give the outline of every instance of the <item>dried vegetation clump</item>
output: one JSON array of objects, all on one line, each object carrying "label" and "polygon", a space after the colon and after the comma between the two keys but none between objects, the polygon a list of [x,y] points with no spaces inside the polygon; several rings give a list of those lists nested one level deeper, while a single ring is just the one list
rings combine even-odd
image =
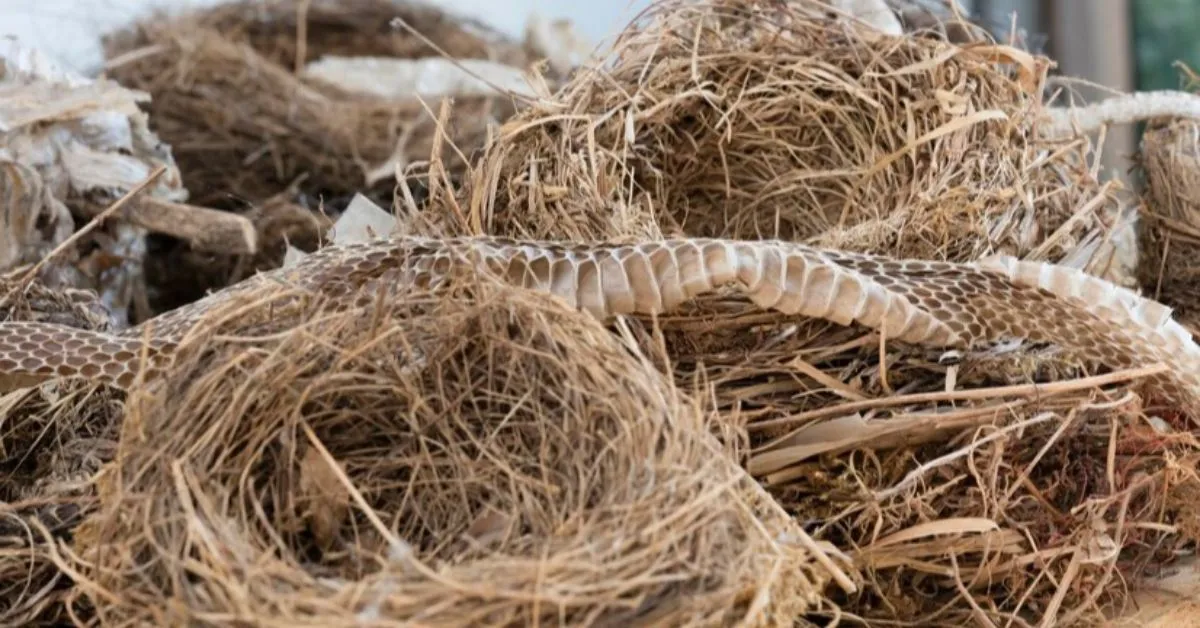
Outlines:
[{"label": "dried vegetation clump", "polygon": [[[523,67],[527,64],[521,47],[479,29],[471,30],[439,10],[383,0],[321,0],[309,3],[275,2],[238,3],[169,19],[159,16],[106,39],[109,76],[153,96],[150,112],[158,133],[171,147],[196,204],[223,207],[229,203],[262,202],[296,184],[309,199],[347,197],[375,182],[374,171],[398,157],[400,164],[427,159],[436,130],[436,102],[395,101],[341,92],[332,86],[308,82],[300,75],[306,62],[328,55],[421,58],[439,53],[409,32],[390,26],[398,16],[453,58],[495,58]],[[483,142],[488,121],[502,120],[513,111],[512,100],[500,96],[460,98],[455,104],[455,124],[444,132],[466,153]],[[467,164],[460,160],[448,167],[463,169]]]},{"label": "dried vegetation clump", "polygon": [[744,426],[750,445],[740,460],[816,538],[851,554],[862,588],[854,595],[831,591],[840,613],[870,623],[961,624],[982,616],[994,623],[1037,620],[1046,616],[1090,626],[1125,603],[1131,583],[1154,576],[1197,543],[1190,498],[1200,486],[1200,446],[1184,417],[1142,406],[1141,383],[1153,368],[1100,374],[1063,356],[1055,346],[1015,346],[958,354],[908,348],[860,328],[768,317],[715,298],[686,313],[661,319],[671,370],[681,382],[703,377],[725,422]]},{"label": "dried vegetation clump", "polygon": [[284,288],[238,300],[209,317],[210,330],[192,337],[180,351],[188,355],[159,387],[132,392],[116,462],[101,488],[102,506],[76,535],[77,569],[89,582],[79,590],[111,593],[88,596],[102,622],[170,624],[236,615],[248,621],[352,622],[366,616],[436,625],[526,625],[530,622],[624,624],[649,621],[671,625],[778,622],[818,603],[826,574],[798,539],[803,535],[708,433],[705,413],[625,344],[597,323],[551,299],[496,288],[463,276],[446,294],[402,289],[384,305],[349,311],[293,303],[288,316],[268,322],[252,310],[296,295]]},{"label": "dried vegetation clump", "polygon": [[[1171,563],[1197,543],[1194,505],[1187,504],[1200,486],[1197,475],[1198,445],[1193,434],[1165,431],[1118,390],[1102,400],[1059,394],[1041,404],[1008,400],[954,410],[918,406],[879,414],[853,435],[854,420],[815,423],[808,429],[837,431],[842,442],[795,438],[789,448],[768,450],[757,458],[757,473],[792,512],[817,526],[816,537],[851,551],[856,567],[868,581],[860,594],[833,598],[841,610],[870,622],[913,622],[919,625],[968,623],[973,616],[993,622],[1054,620],[1052,625],[1098,625],[1107,617],[1127,610],[1130,590],[1146,579],[1169,573]],[[778,470],[781,460],[802,461]]]},{"label": "dried vegetation clump", "polygon": [[[710,295],[676,312],[601,326],[551,299],[463,276],[436,292],[401,286],[364,308],[336,311],[281,287],[243,295],[208,317],[164,382],[130,394],[110,464],[69,502],[84,525],[46,533],[33,503],[19,502],[0,574],[34,574],[8,594],[4,618],[63,617],[112,623],[256,622],[482,624],[830,625],[1096,625],[1128,605],[1129,589],[1199,543],[1200,441],[1177,409],[1147,406],[1140,385],[1157,367],[1098,373],[1049,344],[1012,343],[978,351],[946,352],[902,345],[863,328],[764,313],[729,293]],[[956,47],[935,35],[887,38],[825,15],[817,2],[663,0],[629,26],[606,64],[578,71],[554,97],[528,106],[502,128],[461,182],[461,158],[431,135],[429,196],[404,195],[400,230],[430,235],[472,233],[579,240],[651,237],[674,233],[784,239],[904,257],[966,261],[997,252],[1066,263],[1125,283],[1134,257],[1114,189],[1096,180],[1088,138],[1041,134],[1046,59],[990,43]],[[327,23],[303,45],[289,34],[288,10],[256,22],[244,5],[206,17],[209,30],[176,31],[120,64],[159,81],[166,99],[201,100],[185,86],[217,85],[249,108],[268,102],[238,73],[224,83],[191,82],[184,63],[151,64],[157,49],[195,55],[202,40],[297,90],[291,59],[313,59],[314,42],[345,55],[371,14],[341,31]],[[290,146],[265,177],[279,185],[288,164],[323,173],[294,129],[274,136],[242,125],[275,118],[233,112],[200,141],[175,144],[181,168],[227,168],[221,158]],[[45,470],[25,458],[40,435],[81,428],[44,422],[56,389],[44,384],[15,407],[3,459],[27,487]],[[1151,174],[1155,211],[1177,217],[1187,189]],[[403,55],[403,41],[374,42],[368,54]],[[1148,139],[1147,170],[1153,155],[1187,155],[1164,140],[1158,153]],[[102,417],[110,398],[92,391],[93,416]],[[184,116],[164,109],[164,137]],[[343,158],[338,171],[362,173],[361,164]],[[448,119],[464,125],[461,100]]]},{"label": "dried vegetation clump", "polygon": [[1147,191],[1141,214],[1142,223],[1140,280],[1147,295],[1175,309],[1178,319],[1195,333],[1200,323],[1200,300],[1197,289],[1200,281],[1200,124],[1190,119],[1160,120],[1148,128],[1142,140],[1139,165],[1146,179]]},{"label": "dried vegetation clump", "polygon": [[[514,113],[516,103],[510,95],[463,95],[453,99],[450,116],[439,126],[437,98],[390,99],[346,90],[305,76],[305,63],[330,55],[415,59],[445,54],[462,59],[491,59],[525,69],[530,63],[521,45],[436,8],[390,0],[319,0],[301,3],[275,0],[234,3],[176,16],[157,15],[105,39],[108,76],[152,96],[148,109],[155,130],[170,146],[194,205],[236,212],[253,222],[259,249],[251,255],[203,252],[171,238],[153,237],[146,270],[151,308],[156,312],[173,309],[282,262],[287,243],[311,252],[324,240],[333,219],[359,191],[389,206],[396,175],[412,168],[414,185],[421,185],[420,163],[429,159],[435,142],[445,138],[458,147],[441,155],[442,167],[457,182],[473,155],[485,142],[488,127]],[[423,39],[391,24],[396,17],[423,35]]]},{"label": "dried vegetation clump", "polygon": [[1038,134],[1047,60],[1004,45],[955,46],[935,37],[885,37],[823,14],[819,2],[782,3],[735,0],[684,2],[673,0],[654,4],[620,36],[603,67],[578,71],[551,101],[528,106],[503,126],[477,167],[463,202],[462,221],[440,227],[452,231],[579,239],[674,234],[800,240],[828,246],[925,259],[968,260],[995,252],[1074,263],[1098,274],[1108,274],[1112,247],[1105,240],[1115,222],[1116,199],[1089,171],[1090,145],[1076,139],[1048,141]]}]

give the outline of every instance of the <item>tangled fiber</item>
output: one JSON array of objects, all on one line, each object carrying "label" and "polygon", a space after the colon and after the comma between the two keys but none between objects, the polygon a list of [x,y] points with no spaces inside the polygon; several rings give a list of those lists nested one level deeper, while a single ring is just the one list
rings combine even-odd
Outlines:
[{"label": "tangled fiber", "polygon": [[303,3],[275,0],[226,4],[204,11],[174,16],[156,15],[105,39],[108,75],[125,86],[150,93],[149,113],[154,130],[170,146],[193,204],[238,212],[254,223],[260,250],[253,256],[214,255],[166,238],[153,238],[146,270],[150,310],[160,312],[178,307],[260,271],[280,266],[288,244],[312,251],[327,234],[329,224],[357,192],[390,202],[396,171],[429,159],[436,139],[447,140],[457,148],[441,154],[442,169],[458,180],[472,156],[485,142],[489,125],[512,114],[516,104],[507,96],[462,96],[449,105],[453,116],[439,124],[439,101],[397,100],[346,93],[331,85],[304,78],[296,65],[328,55],[416,58],[438,54],[427,42],[389,24],[398,16],[441,50],[459,58],[492,58],[526,67],[522,48],[471,23],[433,8],[390,0],[318,0]]},{"label": "tangled fiber", "polygon": [[[400,165],[429,158],[432,139],[437,136],[436,102],[393,101],[365,95],[344,93],[331,86],[309,82],[297,74],[279,47],[284,38],[250,30],[252,37],[243,36],[231,18],[242,15],[226,7],[213,17],[187,15],[179,19],[146,21],[133,30],[107,40],[110,75],[122,84],[151,94],[150,114],[157,132],[170,145],[195,204],[226,208],[232,195],[239,202],[261,202],[291,187],[303,176],[303,189],[310,198],[349,196],[372,184],[370,174],[398,157]],[[456,100],[454,127],[443,130],[465,154],[483,143],[488,122],[505,119],[514,107],[506,98],[473,96]],[[328,41],[338,53],[352,53],[339,39],[320,37],[319,24],[309,24],[310,41],[299,54],[331,54],[318,46]],[[477,49],[463,41],[465,33],[444,33],[451,41],[439,42],[472,53]],[[455,153],[447,156],[447,168],[463,170],[467,163]],[[358,3],[321,3],[348,12]],[[407,48],[392,52],[419,53],[423,48]],[[376,40],[360,32],[362,43]]]},{"label": "tangled fiber", "polygon": [[[0,396],[0,594],[0,625],[63,625],[71,620],[72,582],[60,559],[58,547],[70,543],[77,524],[97,506],[93,479],[104,463],[111,461],[117,447],[117,434],[122,414],[121,396],[101,385],[84,382],[53,382],[39,387],[22,389]],[[86,612],[86,603],[74,610]]]},{"label": "tangled fiber", "polygon": [[1038,259],[1067,260],[1101,276],[1110,272],[1116,199],[1089,171],[1090,144],[1077,138],[1048,141],[1037,133],[1044,114],[1041,93],[1049,61],[1000,45],[957,46],[934,37],[888,37],[827,16],[816,0],[782,3],[763,0],[667,1],[656,2],[621,35],[605,62],[578,72],[551,100],[532,105],[505,123],[477,166],[464,197],[461,221],[441,227],[452,231],[576,239],[651,236],[661,233],[798,240],[847,249],[926,259],[966,260],[997,252]]},{"label": "tangled fiber", "polygon": [[1138,407],[1134,395],[1116,393],[1061,395],[1038,405],[1005,399],[959,409],[918,407],[881,413],[854,431],[854,421],[829,420],[809,426],[813,433],[836,432],[841,438],[794,438],[788,447],[766,447],[750,465],[788,509],[813,525],[816,537],[849,551],[866,583],[859,594],[834,597],[840,611],[866,624],[965,625],[971,622],[1094,626],[1127,609],[1129,591],[1145,578],[1160,577],[1176,558],[1187,555],[1197,542],[1194,499],[1200,486],[1200,444],[1192,433],[1163,430]]},{"label": "tangled fiber", "polygon": [[1197,290],[1200,280],[1200,125],[1194,120],[1176,120],[1162,120],[1147,129],[1143,137],[1139,164],[1146,180],[1147,188],[1141,215],[1142,221],[1140,278],[1146,294],[1174,308],[1181,323],[1190,326],[1193,332],[1199,329],[1200,301]]},{"label": "tangled fiber", "polygon": [[[593,321],[549,299],[464,280],[446,294],[402,290],[374,308],[334,311],[315,303],[299,304],[288,288],[231,304],[180,349],[186,356],[161,387],[132,393],[116,465],[102,480],[100,508],[76,535],[77,571],[88,579],[80,589],[104,622],[170,624],[240,620],[262,625],[331,625],[369,619],[379,625],[525,625],[536,622],[623,626],[633,621],[671,625],[784,624],[818,603],[827,574],[801,532],[710,436],[705,414],[620,340]],[[270,320],[261,313],[274,305],[290,314]]]}]

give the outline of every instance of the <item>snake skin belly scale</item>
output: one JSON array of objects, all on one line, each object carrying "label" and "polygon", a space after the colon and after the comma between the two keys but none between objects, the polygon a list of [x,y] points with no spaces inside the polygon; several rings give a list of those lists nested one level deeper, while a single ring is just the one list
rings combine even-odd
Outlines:
[{"label": "snake skin belly scale", "polygon": [[1196,417],[1200,404],[1200,348],[1162,305],[1074,269],[999,256],[968,264],[898,259],[815,248],[789,242],[683,238],[632,244],[575,244],[482,237],[439,239],[402,237],[324,248],[292,267],[266,272],[130,329],[110,334],[39,322],[0,322],[0,383],[6,390],[55,377],[83,377],[128,388],[140,371],[149,378],[169,367],[180,338],[209,312],[239,294],[252,293],[267,282],[281,281],[352,305],[367,290],[392,280],[434,285],[458,265],[483,268],[510,284],[554,295],[573,307],[605,321],[615,315],[664,313],[704,293],[731,284],[757,306],[790,315],[820,318],[844,325],[856,323],[881,331],[888,339],[936,347],[964,347],[1015,339],[1054,343],[1082,358],[1115,369],[1166,363],[1169,371],[1150,379],[1165,399]]}]

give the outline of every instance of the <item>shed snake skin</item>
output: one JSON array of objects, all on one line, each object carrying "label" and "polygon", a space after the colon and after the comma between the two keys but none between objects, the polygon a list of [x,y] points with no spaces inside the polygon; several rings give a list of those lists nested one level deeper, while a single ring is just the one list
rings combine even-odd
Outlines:
[{"label": "shed snake skin", "polygon": [[695,297],[730,284],[758,306],[790,315],[822,318],[845,326],[854,322],[880,331],[886,338],[929,347],[964,348],[1016,339],[1057,344],[1080,359],[1117,369],[1165,363],[1169,369],[1148,379],[1162,399],[1192,416],[1200,416],[1200,349],[1165,306],[1075,269],[999,256],[972,263],[949,263],[899,259],[816,248],[791,242],[682,238],[631,244],[577,244],[484,237],[448,238],[396,237],[321,249],[294,266],[265,272],[127,330],[112,333],[84,330],[47,322],[0,322],[0,383],[9,389],[56,377],[82,377],[126,388],[141,369],[150,378],[169,368],[181,337],[209,312],[237,294],[249,294],[267,282],[281,281],[349,305],[396,282],[435,283],[459,263],[490,270],[502,281],[556,296],[603,321],[615,315],[663,313]]}]

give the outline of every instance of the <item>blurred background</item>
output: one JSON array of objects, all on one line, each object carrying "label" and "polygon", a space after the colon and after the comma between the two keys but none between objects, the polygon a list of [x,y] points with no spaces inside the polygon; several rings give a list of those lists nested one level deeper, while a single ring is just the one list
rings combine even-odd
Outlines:
[{"label": "blurred background", "polygon": [[[1057,60],[1057,73],[1085,79],[1095,87],[1076,81],[1051,86],[1068,88],[1074,102],[1090,101],[1116,90],[1188,88],[1174,62],[1180,61],[1191,67],[1200,67],[1200,3],[1195,0],[958,0],[959,6],[1001,41],[1011,41]],[[95,72],[102,60],[98,34],[123,26],[157,9],[183,10],[219,4],[224,0],[0,0],[0,34],[15,34],[82,72]],[[650,1],[643,0],[425,0],[434,5],[486,21],[498,29],[519,38],[530,14],[536,12],[546,19],[570,19],[579,34],[601,47]],[[1106,134],[1103,162],[1110,174],[1124,178],[1128,155],[1136,149],[1139,128],[1117,128]],[[943,0],[905,0],[915,4],[944,4]]]},{"label": "blurred background", "polygon": [[[100,33],[121,27],[158,9],[168,9],[175,12],[223,4],[225,0],[0,0],[0,35],[15,34],[68,63],[85,71],[99,66],[102,58],[98,37]],[[639,11],[649,4],[648,0],[423,0],[417,4],[427,4],[486,21],[498,30],[519,38],[530,14],[535,11],[548,19],[571,19],[581,34],[596,42],[619,31]]]},{"label": "blurred background", "polygon": [[[1178,61],[1193,69],[1200,68],[1200,3],[1193,0],[960,0],[960,5],[1000,40],[1008,38],[1015,30],[1028,47],[1054,59],[1058,65],[1056,73],[1081,78],[1103,87],[1122,91],[1193,88],[1183,77],[1187,74],[1174,64]],[[1141,127],[1112,129],[1106,138],[1104,164],[1124,179],[1128,154],[1135,152]],[[1072,81],[1069,86],[1077,100],[1094,100],[1110,91]]]}]

